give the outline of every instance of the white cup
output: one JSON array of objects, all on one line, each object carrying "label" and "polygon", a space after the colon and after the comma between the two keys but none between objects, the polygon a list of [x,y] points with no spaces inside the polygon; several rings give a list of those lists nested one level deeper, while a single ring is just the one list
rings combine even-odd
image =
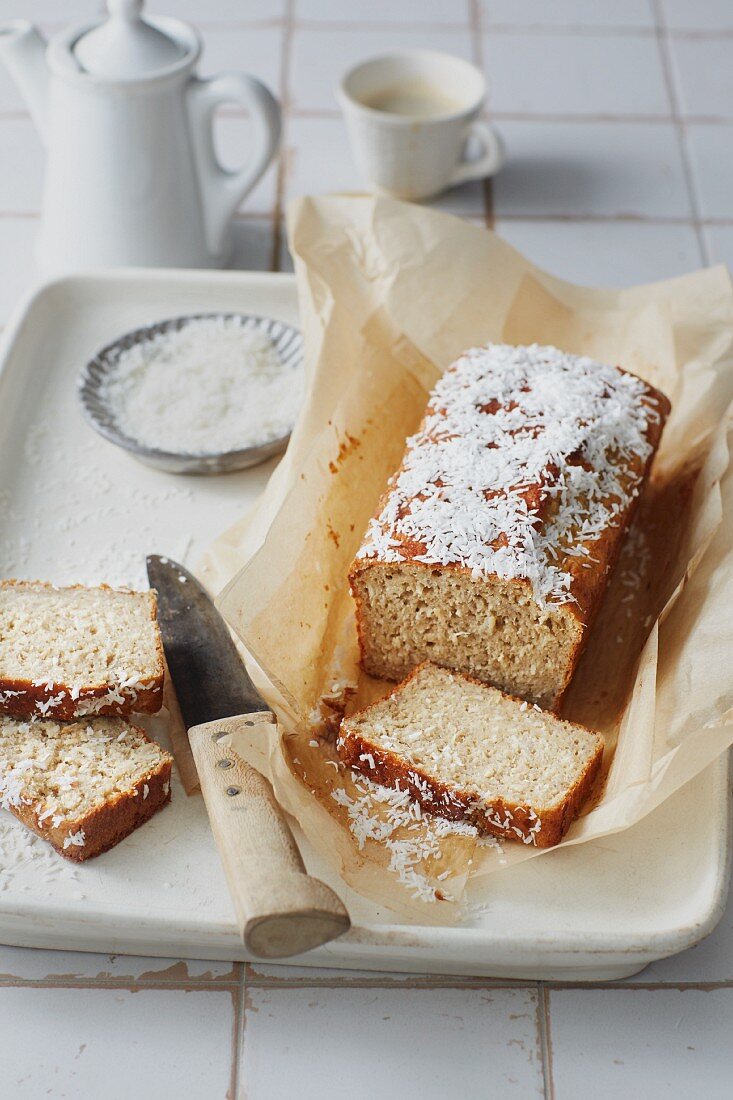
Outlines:
[{"label": "white cup", "polygon": [[[357,165],[374,190],[403,199],[418,200],[428,198],[465,181],[485,178],[498,172],[504,159],[503,145],[495,129],[478,118],[486,97],[486,81],[480,71],[468,62],[448,54],[426,50],[408,50],[366,60],[346,72],[337,91]],[[468,160],[469,140],[480,147],[478,155]]]}]

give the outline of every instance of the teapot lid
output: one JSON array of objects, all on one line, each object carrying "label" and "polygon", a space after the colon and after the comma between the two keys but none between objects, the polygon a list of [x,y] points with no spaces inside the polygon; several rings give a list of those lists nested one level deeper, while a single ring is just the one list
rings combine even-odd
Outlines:
[{"label": "teapot lid", "polygon": [[142,18],[143,0],[107,0],[108,17],[77,40],[73,47],[76,60],[85,72],[110,79],[126,79],[149,76],[180,61],[188,53],[182,43],[164,33]]}]

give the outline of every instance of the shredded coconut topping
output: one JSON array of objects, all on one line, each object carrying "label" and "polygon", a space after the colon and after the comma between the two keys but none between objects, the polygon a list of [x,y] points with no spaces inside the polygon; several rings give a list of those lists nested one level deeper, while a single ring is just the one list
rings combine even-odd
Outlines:
[{"label": "shredded coconut topping", "polygon": [[553,347],[496,345],[470,349],[446,372],[435,387],[421,430],[409,440],[402,469],[392,478],[385,506],[369,527],[358,557],[397,563],[406,560],[462,567],[478,578],[490,575],[528,581],[537,604],[569,602],[573,600],[568,559],[572,556],[588,558],[589,546],[622,514],[639,491],[647,459],[653,450],[646,432],[661,417],[650,388],[637,377],[587,358],[566,354]]},{"label": "shredded coconut topping", "polygon": [[248,326],[245,318],[216,316],[191,319],[179,329],[160,333],[121,352],[113,369],[101,386],[103,397],[125,435],[147,446],[170,452],[203,455],[230,451],[260,444],[286,436],[295,422],[302,398],[304,379],[302,367],[291,368],[282,362],[276,346],[266,333]]}]

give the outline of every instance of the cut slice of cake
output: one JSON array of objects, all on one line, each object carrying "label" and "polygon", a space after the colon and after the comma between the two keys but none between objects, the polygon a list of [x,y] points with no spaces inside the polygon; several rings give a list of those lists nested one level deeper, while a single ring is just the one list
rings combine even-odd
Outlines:
[{"label": "cut slice of cake", "polygon": [[111,848],[148,819],[170,799],[172,757],[139,728],[120,718],[97,718],[68,722],[0,717],[0,807],[10,810],[21,822],[51,844],[60,854],[75,861],[84,861]]},{"label": "cut slice of cake", "polygon": [[4,581],[0,585],[0,711],[21,716],[53,717],[66,720],[89,715],[125,715],[133,712],[152,713],[160,709],[163,697],[164,668],[163,653],[156,617],[157,605],[154,591],[138,592],[121,589],[76,586],[60,588],[42,582]]},{"label": "cut slice of cake", "polygon": [[423,809],[451,820],[468,820],[481,832],[546,848],[559,843],[589,794],[602,764],[603,738],[599,735],[461,674],[425,662],[386,698],[342,721],[338,742],[338,753],[345,762],[377,783],[409,791]]},{"label": "cut slice of cake", "polygon": [[670,405],[665,396],[644,381],[616,367],[549,347],[494,345],[469,350],[444,373],[433,391],[419,432],[408,440],[402,465],[390,481],[348,575],[354,598],[362,667],[372,676],[399,681],[425,659],[462,672],[551,709],[557,709],[573,674],[657,448]]}]

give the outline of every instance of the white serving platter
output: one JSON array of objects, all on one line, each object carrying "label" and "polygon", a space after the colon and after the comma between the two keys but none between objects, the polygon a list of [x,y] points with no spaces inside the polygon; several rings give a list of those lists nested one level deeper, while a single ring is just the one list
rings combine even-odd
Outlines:
[{"label": "white serving platter", "polygon": [[[145,583],[144,555],[158,552],[191,564],[208,542],[244,512],[263,488],[273,465],[216,478],[177,477],[147,468],[99,437],[84,423],[77,400],[75,379],[93,352],[125,331],[167,317],[210,310],[241,310],[298,323],[293,276],[240,273],[125,271],[64,279],[42,287],[18,310],[0,345],[0,574],[72,582]],[[650,962],[691,946],[715,927],[727,898],[729,859],[729,788],[727,759],[721,758],[635,828],[591,844],[592,848],[560,850],[485,879],[473,887],[476,915],[464,926],[446,928],[403,922],[352,892],[298,836],[307,866],[341,892],[354,924],[348,936],[294,961],[302,965],[569,981],[600,980],[630,976]],[[176,780],[171,806],[109,853],[80,866],[69,865],[6,813],[0,812],[0,942],[11,945],[240,961],[245,956],[200,796],[187,798]]]}]

